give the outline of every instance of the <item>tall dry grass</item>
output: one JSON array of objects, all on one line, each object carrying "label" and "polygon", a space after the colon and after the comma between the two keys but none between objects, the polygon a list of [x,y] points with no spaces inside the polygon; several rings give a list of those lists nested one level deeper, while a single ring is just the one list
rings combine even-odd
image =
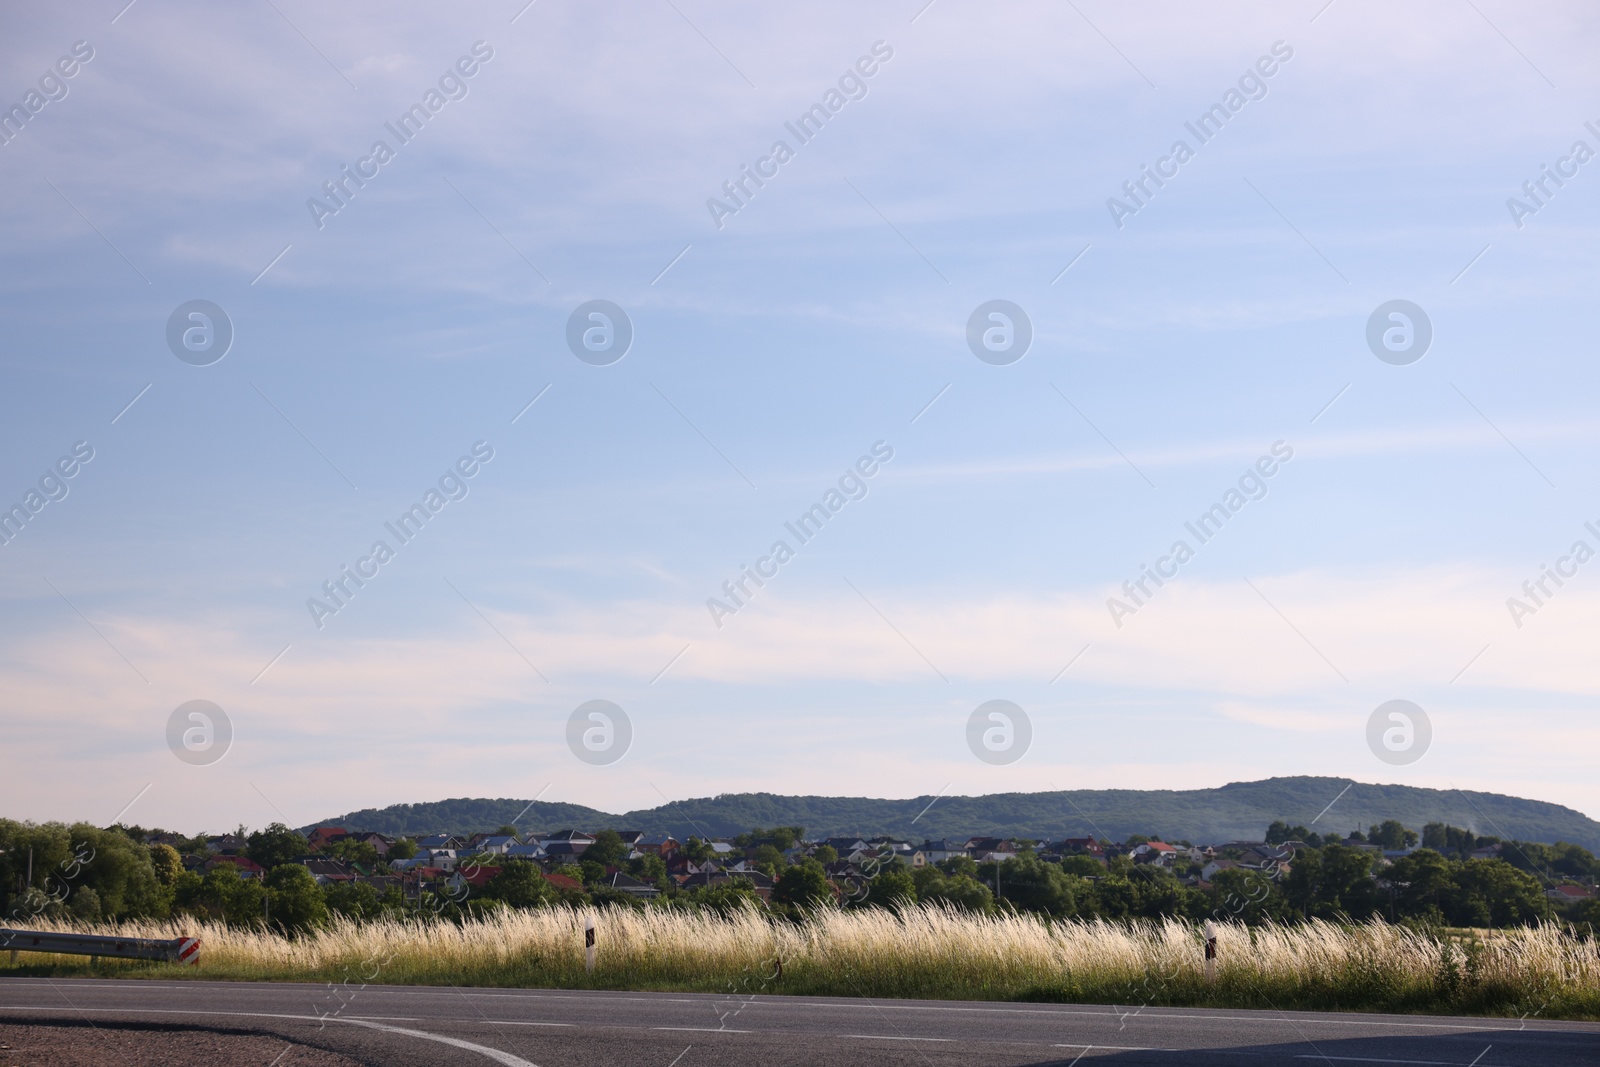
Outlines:
[{"label": "tall dry grass", "polygon": [[[335,922],[325,930],[299,938],[188,921],[125,923],[113,929],[122,936],[200,936],[203,946],[198,967],[23,954],[20,971],[315,981],[354,987],[362,982],[702,991],[742,995],[777,994],[1071,1001],[1096,1003],[1459,1012],[1546,1017],[1600,1017],[1600,950],[1555,926],[1508,931],[1460,943],[1377,921],[1349,926],[1318,922],[1289,926],[1218,925],[1219,967],[1215,985],[1205,982],[1201,932],[1176,920],[1051,922],[1029,915],[981,916],[925,905],[900,912],[826,910],[797,925],[752,911],[727,917],[665,910],[555,908],[504,912],[459,926],[435,921]],[[589,916],[598,925],[598,963],[592,976],[585,971],[582,930]]]}]

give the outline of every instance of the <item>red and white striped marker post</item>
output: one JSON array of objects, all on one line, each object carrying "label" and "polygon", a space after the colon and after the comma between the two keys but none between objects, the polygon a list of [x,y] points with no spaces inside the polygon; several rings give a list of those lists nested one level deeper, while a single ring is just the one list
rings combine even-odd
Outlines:
[{"label": "red and white striped marker post", "polygon": [[592,975],[595,966],[596,948],[596,935],[594,918],[591,916],[586,918],[585,925],[585,942],[586,972]]},{"label": "red and white striped marker post", "polygon": [[1208,984],[1212,984],[1216,981],[1217,951],[1217,932],[1214,923],[1208,920],[1205,927],[1205,976]]}]

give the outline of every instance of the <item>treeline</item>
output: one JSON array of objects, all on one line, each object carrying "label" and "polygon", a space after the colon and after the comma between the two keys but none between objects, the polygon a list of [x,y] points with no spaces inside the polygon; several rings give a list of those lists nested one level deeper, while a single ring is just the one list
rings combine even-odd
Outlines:
[{"label": "treeline", "polygon": [[[385,886],[362,881],[320,884],[299,861],[309,850],[305,837],[278,824],[247,835],[245,855],[266,870],[263,879],[243,878],[233,863],[216,864],[209,871],[187,870],[178,848],[144,844],[141,828],[0,822],[0,902],[6,927],[26,927],[33,918],[95,922],[188,915],[294,932],[323,927],[335,914],[357,919],[430,916],[453,922],[507,908],[531,908],[562,902],[726,912],[751,905],[796,918],[821,905],[868,909],[934,901],[971,912],[1022,911],[1060,919],[1213,918],[1258,923],[1379,918],[1428,926],[1505,927],[1552,921],[1573,923],[1588,937],[1600,920],[1600,898],[1556,903],[1544,891],[1559,878],[1593,881],[1600,869],[1595,857],[1578,846],[1495,841],[1436,823],[1417,833],[1387,822],[1353,839],[1322,841],[1303,828],[1274,824],[1267,836],[1293,845],[1288,866],[1213,868],[1206,882],[1200,862],[1167,867],[1125,854],[1051,856],[1028,849],[998,864],[961,857],[913,869],[902,860],[869,861],[843,872],[832,847],[802,845],[802,828],[785,827],[743,834],[733,842],[745,862],[772,879],[766,900],[749,877],[733,873],[708,886],[680,887],[658,854],[635,857],[615,832],[602,830],[580,860],[546,871],[530,861],[483,855],[463,859],[460,869],[482,884]],[[342,841],[318,854],[383,869],[371,846]],[[649,900],[605,884],[619,870],[659,891]],[[691,837],[682,850],[698,863],[716,855],[710,843]],[[1420,840],[1424,846],[1388,859],[1364,843],[1405,850]],[[1473,857],[1472,852],[1500,843],[1499,858]],[[415,848],[401,840],[390,853],[404,857]],[[204,852],[204,839],[179,844]]]}]

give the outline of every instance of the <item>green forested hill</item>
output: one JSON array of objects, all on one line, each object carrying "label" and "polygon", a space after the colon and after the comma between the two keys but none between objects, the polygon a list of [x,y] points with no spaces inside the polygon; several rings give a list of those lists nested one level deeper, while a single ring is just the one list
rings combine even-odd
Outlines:
[{"label": "green forested hill", "polygon": [[357,811],[318,823],[395,834],[492,830],[509,822],[528,830],[617,828],[676,835],[731,836],[755,826],[799,825],[812,837],[882,833],[913,840],[986,834],[1042,838],[1091,835],[1119,840],[1134,832],[1202,843],[1260,839],[1268,823],[1279,819],[1324,833],[1362,828],[1391,817],[1418,831],[1427,822],[1443,822],[1504,838],[1545,842],[1568,841],[1600,853],[1600,824],[1567,807],[1499,794],[1349,782],[1345,779],[1301,776],[1269,779],[1198,790],[1089,790],[897,799],[739,794],[686,800],[616,815],[577,805],[509,799],[454,799]]}]

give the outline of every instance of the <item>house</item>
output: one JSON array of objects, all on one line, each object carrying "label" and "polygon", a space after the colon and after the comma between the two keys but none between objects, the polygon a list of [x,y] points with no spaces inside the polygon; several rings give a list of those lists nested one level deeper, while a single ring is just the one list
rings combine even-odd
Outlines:
[{"label": "house", "polygon": [[246,845],[244,838],[234,834],[225,834],[207,836],[205,846],[208,852],[217,853],[226,855],[237,854],[243,851]]},{"label": "house", "polygon": [[1591,899],[1596,895],[1594,889],[1585,886],[1565,884],[1555,886],[1545,892],[1548,899],[1559,902],[1574,902]]},{"label": "house", "polygon": [[326,885],[332,883],[350,883],[356,880],[357,875],[350,867],[336,860],[312,856],[302,857],[297,861],[309,870],[319,885]]},{"label": "house", "polygon": [[1201,881],[1208,883],[1212,881],[1218,871],[1224,870],[1239,869],[1241,865],[1237,861],[1226,859],[1213,859],[1203,866],[1200,876]]},{"label": "house", "polygon": [[549,857],[540,843],[530,843],[528,844],[514,844],[507,847],[501,855],[508,859],[523,859],[535,862],[541,862]]},{"label": "house", "polygon": [[499,873],[499,867],[475,866],[470,868],[463,868],[456,871],[449,877],[448,884],[453,893],[458,893],[464,885],[475,889],[482,889],[492,877]]},{"label": "house", "polygon": [[345,839],[371,846],[379,857],[386,856],[393,839],[386,835],[374,832],[353,833]]},{"label": "house", "polygon": [[588,847],[594,843],[594,837],[579,831],[567,829],[541,837],[540,842],[548,856],[554,859],[578,859]]},{"label": "house", "polygon": [[827,839],[822,843],[834,848],[837,854],[841,856],[870,847],[868,842],[858,837],[835,837]]},{"label": "house", "polygon": [[1470,854],[1470,858],[1475,859],[1494,859],[1501,858],[1502,847],[1502,843],[1496,842],[1489,845],[1474,849]]},{"label": "house", "polygon": [[1019,850],[1017,841],[995,837],[975,837],[968,840],[966,844],[969,851],[975,856],[987,853],[1002,854],[1011,859]]},{"label": "house", "polygon": [[564,890],[581,891],[583,887],[581,882],[566,875],[555,873],[545,873],[542,877],[557,890]]},{"label": "house", "polygon": [[1098,857],[1103,856],[1104,848],[1094,837],[1066,838],[1052,847],[1062,855],[1081,854],[1087,854]]},{"label": "house", "polygon": [[964,842],[954,842],[944,839],[935,840],[925,839],[920,850],[930,863],[941,863],[956,857],[968,857],[969,853]]},{"label": "house", "polygon": [[314,851],[320,850],[326,846],[333,844],[350,836],[347,830],[342,827],[334,826],[322,826],[313,829],[307,838],[309,847]]},{"label": "house", "polygon": [[463,842],[458,838],[448,834],[440,834],[430,835],[417,839],[416,843],[419,849],[443,849],[458,850],[463,846]]},{"label": "house", "polygon": [[633,843],[633,849],[635,854],[654,854],[659,855],[664,859],[668,859],[681,848],[680,842],[670,836],[650,836]]},{"label": "house", "polygon": [[654,886],[636,879],[619,871],[615,871],[601,880],[598,884],[623,892],[640,899],[651,899],[659,896],[659,890]]},{"label": "house", "polygon": [[631,850],[636,850],[639,843],[644,839],[645,835],[643,831],[633,830],[625,830],[623,831],[616,831],[624,844],[628,846]]},{"label": "house", "polygon": [[473,844],[477,852],[498,855],[505,855],[508,849],[521,843],[515,835],[482,835],[481,839]]},{"label": "house", "polygon": [[1170,867],[1179,854],[1179,850],[1173,846],[1157,840],[1137,845],[1130,854],[1136,863],[1145,863],[1163,867]]},{"label": "house", "polygon": [[772,879],[761,872],[749,871],[732,874],[721,871],[694,874],[679,882],[684,890],[695,888],[710,888],[727,884],[734,877],[745,879],[754,885],[756,893],[763,901],[769,900],[773,885]]}]

